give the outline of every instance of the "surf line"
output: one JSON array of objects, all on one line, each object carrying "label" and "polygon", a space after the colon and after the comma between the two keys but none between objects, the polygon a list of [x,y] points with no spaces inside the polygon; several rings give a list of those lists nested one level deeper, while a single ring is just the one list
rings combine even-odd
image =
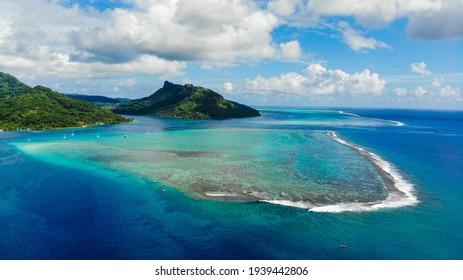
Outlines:
[{"label": "surf line", "polygon": [[344,112],[345,111],[338,111],[338,113],[355,117],[360,118],[368,119],[378,121],[385,121],[389,122],[393,124],[393,126],[404,126],[405,124],[403,122],[391,120],[378,119],[376,118],[364,117],[356,114]]},{"label": "surf line", "polygon": [[333,131],[328,131],[327,134],[330,138],[353,149],[363,156],[372,163],[381,178],[388,193],[386,200],[361,203],[341,203],[330,205],[324,205],[320,206],[311,204],[307,202],[301,201],[296,202],[287,200],[261,200],[264,202],[286,206],[290,206],[300,208],[309,209],[309,212],[330,212],[334,213],[347,212],[360,212],[373,211],[388,208],[398,208],[402,207],[413,206],[419,203],[418,199],[414,194],[414,189],[413,185],[405,180],[393,166],[379,156],[341,138]]},{"label": "surf line", "polygon": [[371,211],[386,208],[395,208],[413,206],[420,203],[414,193],[414,188],[412,184],[406,181],[398,171],[388,162],[375,153],[369,152],[362,148],[341,138],[333,131],[328,131],[327,135],[334,140],[355,150],[373,164],[378,173],[383,181],[388,193],[388,197],[383,201],[364,203],[342,203],[334,205],[328,205],[311,208],[309,211],[316,212],[333,212],[356,211]]}]

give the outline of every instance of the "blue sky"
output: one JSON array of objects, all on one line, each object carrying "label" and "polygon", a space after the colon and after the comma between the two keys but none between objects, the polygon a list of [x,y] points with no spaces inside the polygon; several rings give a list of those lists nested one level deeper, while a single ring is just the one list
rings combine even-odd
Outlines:
[{"label": "blue sky", "polygon": [[60,92],[135,98],[150,95],[167,80],[177,83],[190,83],[214,89],[230,99],[254,105],[334,106],[463,109],[463,0],[395,0],[373,1],[349,0],[273,0],[269,1],[235,0],[106,0],[2,0],[0,4],[0,71],[11,73],[30,85],[42,84]]}]

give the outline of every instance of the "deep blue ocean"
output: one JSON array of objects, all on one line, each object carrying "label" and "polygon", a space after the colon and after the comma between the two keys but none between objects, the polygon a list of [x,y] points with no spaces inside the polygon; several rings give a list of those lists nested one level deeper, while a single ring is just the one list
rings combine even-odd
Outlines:
[{"label": "deep blue ocean", "polygon": [[[189,121],[160,118],[138,117],[134,123],[75,130],[75,137],[70,130],[35,132],[0,132],[0,259],[318,259],[322,260],[339,259],[463,259],[463,138],[463,111],[352,109],[346,108],[324,111],[312,111],[270,108],[262,110],[262,117],[245,120],[211,121]],[[269,159],[269,165],[283,160],[281,156],[265,154],[265,150],[277,144],[283,149],[294,149],[298,163],[286,163],[294,172],[286,176],[294,181],[313,180],[319,194],[334,200],[327,182],[323,181],[323,176],[331,176],[340,182],[342,159],[336,161],[327,158],[336,146],[323,137],[325,131],[334,131],[342,138],[380,156],[395,167],[406,181],[412,184],[419,203],[413,206],[354,212],[310,212],[306,209],[261,202],[235,202],[204,199],[150,179],[150,168],[123,153],[114,155],[108,143],[120,150],[124,149],[123,134],[134,144],[143,143],[142,134],[155,135],[157,143],[180,150],[194,149],[191,143],[173,143],[178,139],[206,139],[207,147],[221,148],[216,139],[226,139],[230,130],[237,139],[229,139],[230,154],[237,149],[232,144],[245,147],[252,142],[254,146],[248,151]],[[316,164],[307,160],[301,144],[309,140],[318,148],[309,151],[314,156],[326,156],[331,168],[321,166],[310,171],[312,176],[303,177],[301,164]],[[374,184],[373,169],[365,167],[358,184]],[[175,173],[166,179],[173,184],[187,183],[188,175]],[[361,163],[353,152],[339,144],[339,153]],[[238,181],[250,179],[230,167]],[[285,180],[276,168],[271,181]],[[163,177],[169,169],[160,159],[156,168],[164,170]],[[264,173],[266,166],[258,159],[252,159]],[[191,158],[178,157],[181,164],[190,164]],[[95,134],[107,146],[96,146]],[[234,160],[230,156],[230,164],[245,164]],[[378,190],[372,194],[366,191],[367,195],[384,195]],[[207,165],[197,165],[207,174]],[[255,181],[265,185],[265,176]],[[351,192],[338,199],[349,199]],[[357,191],[355,184],[349,192]],[[157,153],[157,157],[170,155]],[[195,146],[205,144],[200,140]],[[254,134],[244,135],[247,130]],[[289,139],[283,138],[288,131]],[[94,156],[87,153],[94,150]]]}]

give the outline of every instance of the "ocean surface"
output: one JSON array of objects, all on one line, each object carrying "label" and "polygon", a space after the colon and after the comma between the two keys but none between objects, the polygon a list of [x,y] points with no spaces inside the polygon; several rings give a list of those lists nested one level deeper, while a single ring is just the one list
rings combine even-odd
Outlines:
[{"label": "ocean surface", "polygon": [[135,117],[134,123],[78,129],[32,132],[0,132],[0,259],[331,259],[463,259],[463,132],[463,111],[351,109],[260,108],[262,116],[257,118],[220,121],[197,121],[152,117]]}]

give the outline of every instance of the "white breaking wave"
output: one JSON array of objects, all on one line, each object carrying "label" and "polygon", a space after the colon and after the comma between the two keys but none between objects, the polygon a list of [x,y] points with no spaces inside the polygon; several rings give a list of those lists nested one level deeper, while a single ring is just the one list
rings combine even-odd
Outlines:
[{"label": "white breaking wave", "polygon": [[414,188],[412,184],[406,181],[398,171],[388,162],[383,159],[378,155],[367,151],[360,147],[348,142],[341,138],[334,132],[327,132],[328,136],[337,141],[358,151],[359,153],[364,154],[371,160],[373,164],[380,168],[384,172],[390,176],[393,180],[393,186],[396,190],[394,191],[388,190],[389,194],[385,200],[376,202],[366,203],[342,203],[334,205],[330,205],[311,208],[310,211],[315,212],[333,212],[356,211],[354,212],[363,211],[370,211],[385,208],[396,208],[416,205],[419,202],[417,198],[414,194]]},{"label": "white breaking wave", "polygon": [[405,180],[399,172],[388,162],[383,159],[379,156],[353,144],[348,142],[341,138],[334,132],[331,131],[326,134],[337,142],[350,147],[354,149],[363,155],[392,179],[393,183],[393,189],[388,189],[388,196],[385,200],[362,203],[341,203],[333,205],[318,206],[302,201],[294,202],[287,200],[262,200],[264,202],[281,205],[307,209],[311,212],[329,212],[333,213],[348,212],[356,212],[373,211],[386,208],[398,208],[402,207],[413,206],[420,202],[414,194],[415,191],[413,185]]},{"label": "white breaking wave", "polygon": [[360,118],[362,117],[356,114],[350,113],[349,113],[342,111],[337,111],[341,114],[357,117]]},{"label": "white breaking wave", "polygon": [[288,200],[261,200],[261,202],[263,202],[280,205],[284,206],[288,206],[298,208],[306,209],[310,209],[314,207],[314,205],[310,203],[302,201],[295,202]]},{"label": "white breaking wave", "polygon": [[406,125],[402,122],[390,120],[381,119],[366,117],[361,116],[356,114],[344,112],[345,111],[337,111],[341,114],[352,116],[354,117],[368,119],[378,121],[384,121],[392,123],[395,126],[403,126]]},{"label": "white breaking wave", "polygon": [[393,123],[394,123],[395,126],[404,126],[405,124],[405,123],[397,121],[387,120],[389,121]]}]

